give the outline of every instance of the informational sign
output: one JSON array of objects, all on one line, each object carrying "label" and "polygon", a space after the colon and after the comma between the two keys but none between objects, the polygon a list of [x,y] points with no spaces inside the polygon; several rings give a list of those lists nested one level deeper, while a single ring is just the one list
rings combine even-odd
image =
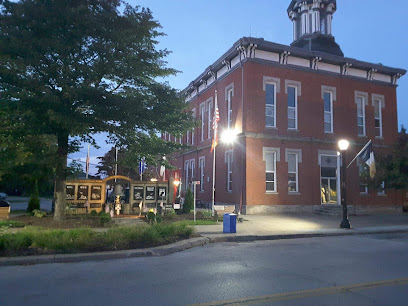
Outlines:
[{"label": "informational sign", "polygon": [[79,185],[78,187],[77,200],[87,200],[88,198],[88,190],[89,186],[87,185]]},{"label": "informational sign", "polygon": [[102,186],[91,186],[91,200],[100,200],[101,198],[101,196]]},{"label": "informational sign", "polygon": [[135,186],[134,189],[134,200],[143,200],[144,196],[144,190],[143,186]]},{"label": "informational sign", "polygon": [[155,186],[146,186],[146,194],[145,199],[148,200],[155,200]]},{"label": "informational sign", "polygon": [[158,187],[158,200],[160,201],[164,201],[166,200],[167,188],[168,187]]},{"label": "informational sign", "polygon": [[75,200],[75,185],[66,185],[66,200]]},{"label": "informational sign", "polygon": [[182,205],[178,204],[174,204],[174,209],[180,209],[180,206]]}]

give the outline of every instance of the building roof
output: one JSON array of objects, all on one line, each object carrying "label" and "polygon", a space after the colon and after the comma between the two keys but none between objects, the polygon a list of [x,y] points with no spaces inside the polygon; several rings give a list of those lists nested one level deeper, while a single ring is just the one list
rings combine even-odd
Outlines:
[{"label": "building roof", "polygon": [[292,56],[310,60],[318,58],[322,62],[342,66],[347,64],[357,69],[368,71],[372,70],[378,73],[391,76],[392,77],[397,75],[400,76],[405,74],[407,70],[385,66],[381,64],[375,64],[357,60],[355,59],[315,50],[309,50],[293,46],[289,46],[267,41],[262,38],[242,37],[233,44],[233,46],[211,65],[193,81],[189,85],[183,92],[188,92],[193,87],[198,87],[204,81],[208,79],[216,72],[226,65],[224,64],[240,54],[241,47],[246,48],[250,46],[256,47],[256,50],[268,51],[280,54],[284,53],[288,53]]},{"label": "building roof", "polygon": [[[311,4],[315,1],[313,0],[292,0],[287,10],[288,13],[299,6],[300,6],[301,3],[306,3]],[[322,0],[322,2],[327,3],[334,3],[332,4],[336,5],[336,0]]]}]

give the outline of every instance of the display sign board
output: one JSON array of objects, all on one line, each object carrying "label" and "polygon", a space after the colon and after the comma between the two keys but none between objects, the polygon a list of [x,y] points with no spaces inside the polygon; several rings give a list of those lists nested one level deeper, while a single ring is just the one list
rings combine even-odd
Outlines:
[{"label": "display sign board", "polygon": [[144,190],[143,186],[134,186],[134,197],[133,195],[134,200],[143,200],[144,196]]},{"label": "display sign board", "polygon": [[66,200],[75,200],[75,185],[66,185]]},{"label": "display sign board", "polygon": [[167,187],[165,187],[159,186],[158,189],[158,201],[165,201],[166,199],[167,191]]},{"label": "display sign board", "polygon": [[93,185],[92,187],[91,185],[91,200],[101,200],[101,196],[102,186]]},{"label": "display sign board", "polygon": [[78,185],[77,201],[78,200],[87,200],[88,198],[88,190],[89,186],[87,185]]},{"label": "display sign board", "polygon": [[145,199],[148,200],[155,200],[155,186],[146,186],[146,194]]}]

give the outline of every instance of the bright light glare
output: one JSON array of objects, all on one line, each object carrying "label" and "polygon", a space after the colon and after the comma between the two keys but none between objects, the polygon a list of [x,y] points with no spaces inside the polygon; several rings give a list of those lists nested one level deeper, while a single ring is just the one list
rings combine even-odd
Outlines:
[{"label": "bright light glare", "polygon": [[222,143],[231,144],[236,141],[238,133],[235,129],[231,129],[233,130],[224,130],[222,134],[220,139]]},{"label": "bright light glare", "polygon": [[155,178],[152,178],[151,180],[152,182],[156,182],[159,181]]},{"label": "bright light glare", "polygon": [[177,188],[180,184],[180,181],[179,180],[175,180],[174,183],[174,184]]},{"label": "bright light glare", "polygon": [[343,151],[347,150],[349,146],[349,141],[344,139],[342,139],[338,141],[338,145],[340,150]]}]

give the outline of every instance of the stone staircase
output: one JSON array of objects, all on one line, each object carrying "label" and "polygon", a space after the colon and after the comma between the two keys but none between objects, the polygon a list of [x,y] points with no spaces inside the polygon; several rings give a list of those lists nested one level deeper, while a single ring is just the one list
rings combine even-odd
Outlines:
[{"label": "stone staircase", "polygon": [[[331,204],[333,205],[321,205],[321,207],[314,211],[314,213],[319,215],[336,216],[342,216],[343,210],[341,205]],[[352,207],[348,207],[349,209]]]}]

